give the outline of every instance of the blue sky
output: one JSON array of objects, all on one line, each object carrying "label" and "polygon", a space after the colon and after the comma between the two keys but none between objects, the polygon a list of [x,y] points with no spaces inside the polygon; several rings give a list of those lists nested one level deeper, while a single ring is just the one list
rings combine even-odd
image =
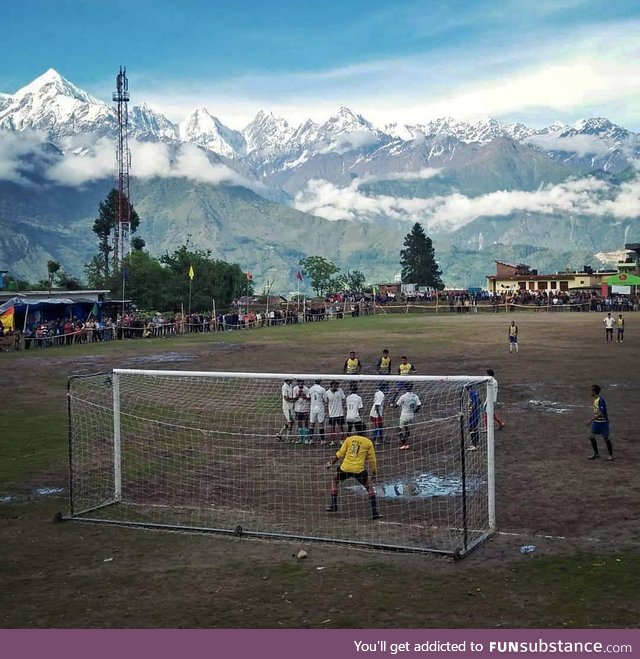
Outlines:
[{"label": "blue sky", "polygon": [[378,124],[394,121],[414,123],[445,115],[469,121],[491,115],[503,121],[520,121],[536,128],[558,120],[569,122],[588,116],[602,116],[640,132],[640,3],[624,0],[493,0],[463,1],[431,0],[312,0],[227,1],[206,0],[0,0],[3,21],[0,43],[0,91],[11,93],[52,67],[74,83],[108,102],[119,64],[127,65],[133,103],[145,102],[179,122],[195,107],[205,106],[228,125],[240,129],[261,109],[274,111],[295,123],[307,117],[322,120],[344,104]]}]

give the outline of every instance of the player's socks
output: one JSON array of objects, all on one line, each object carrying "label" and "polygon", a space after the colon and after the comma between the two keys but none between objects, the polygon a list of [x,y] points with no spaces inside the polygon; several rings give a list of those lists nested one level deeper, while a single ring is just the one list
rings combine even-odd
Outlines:
[{"label": "player's socks", "polygon": [[372,519],[379,519],[380,515],[377,506],[376,494],[372,494],[371,496],[370,494],[370,503],[371,507]]},{"label": "player's socks", "polygon": [[610,440],[605,440],[606,445],[608,453],[611,458],[613,457],[613,453],[612,444]]}]

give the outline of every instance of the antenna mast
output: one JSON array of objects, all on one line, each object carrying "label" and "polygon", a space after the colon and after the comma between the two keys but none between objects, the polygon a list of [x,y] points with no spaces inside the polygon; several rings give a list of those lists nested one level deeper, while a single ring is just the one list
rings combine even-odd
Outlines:
[{"label": "antenna mast", "polygon": [[129,173],[131,158],[128,142],[128,103],[130,99],[128,88],[128,80],[126,74],[126,69],[121,66],[116,78],[116,89],[112,97],[117,106],[117,114],[118,130],[116,152],[118,175],[118,196],[117,201],[118,221],[115,231],[115,250],[114,259],[118,268],[122,268],[122,261],[131,252],[130,239],[131,223]]}]

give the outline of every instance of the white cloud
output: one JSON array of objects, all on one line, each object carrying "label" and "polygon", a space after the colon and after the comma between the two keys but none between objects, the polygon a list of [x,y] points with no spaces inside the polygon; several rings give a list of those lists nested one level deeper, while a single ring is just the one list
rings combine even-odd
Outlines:
[{"label": "white cloud", "polygon": [[[84,135],[66,138],[61,145],[65,154],[47,154],[45,147],[45,138],[40,134],[27,131],[20,132],[0,131],[0,180],[8,180],[26,184],[30,181],[21,174],[33,170],[32,160],[37,160],[45,178],[54,183],[75,186],[98,180],[117,176],[114,143],[104,137],[95,141]],[[256,189],[262,187],[260,183],[247,179],[221,163],[210,162],[205,153],[195,145],[187,144],[172,148],[169,144],[132,141],[130,145],[132,154],[132,175],[141,179],[157,177],[185,178],[211,184],[234,183]],[[36,158],[26,157],[36,154]]]},{"label": "white cloud", "polygon": [[235,183],[247,185],[251,183],[223,164],[211,163],[204,152],[193,144],[183,144],[176,150],[165,143],[133,142],[132,147],[132,160],[135,164],[135,176],[141,178],[149,178],[158,177],[171,178],[182,177],[210,184]]},{"label": "white cloud", "polygon": [[633,218],[637,220],[640,216],[640,180],[636,179],[621,185],[619,194],[612,200],[606,200],[601,205],[604,211],[613,216],[622,219]]},{"label": "white cloud", "polygon": [[[93,146],[88,147],[81,138],[77,142],[73,139],[65,139],[65,155],[48,169],[46,176],[50,180],[57,183],[74,186],[115,175],[115,159],[113,142],[103,138],[99,139]],[[73,152],[77,150],[81,150],[82,155]]]},{"label": "white cloud", "polygon": [[405,180],[409,181],[414,180],[426,180],[440,175],[441,169],[428,167],[417,171],[392,172],[381,175],[371,175],[363,176],[358,179],[359,184],[383,180],[385,181],[396,180]]},{"label": "white cloud", "polygon": [[0,180],[16,182],[22,184],[28,184],[29,180],[22,175],[33,170],[33,155],[39,159],[47,157],[43,149],[44,142],[42,136],[36,133],[17,133],[0,130]]},{"label": "white cloud", "polygon": [[524,142],[530,143],[546,151],[561,151],[575,153],[581,157],[589,155],[600,156],[604,156],[609,152],[609,148],[605,142],[594,135],[581,134],[577,135],[563,136],[554,133],[535,135],[525,139]]},{"label": "white cloud", "polygon": [[341,134],[336,138],[335,142],[327,147],[327,151],[342,153],[355,149],[360,149],[374,144],[379,140],[379,136],[375,132],[367,130],[353,131]]},{"label": "white cloud", "polygon": [[[473,121],[488,115],[507,120],[514,116],[534,124],[541,111],[556,112],[571,121],[585,116],[602,115],[605,108],[614,111],[613,120],[631,128],[640,125],[640,41],[636,38],[640,28],[638,19],[578,28],[558,27],[556,33],[546,34],[542,43],[540,33],[519,34],[506,41],[485,44],[478,50],[444,47],[419,55],[372,61],[324,70],[288,73],[245,75],[222,81],[166,81],[176,93],[168,94],[158,89],[143,89],[138,92],[151,105],[160,109],[176,121],[183,119],[194,107],[204,105],[227,125],[240,130],[251,120],[259,109],[269,110],[286,117],[293,126],[309,118],[323,122],[339,105],[347,105],[380,126],[390,122],[417,123],[444,116]],[[469,67],[470,60],[478,60],[478,66]]]},{"label": "white cloud", "polygon": [[616,191],[606,182],[591,177],[546,187],[533,192],[517,191],[498,191],[475,197],[470,197],[457,193],[446,196],[436,196],[426,199],[417,198],[407,199],[381,195],[366,195],[359,188],[363,181],[355,180],[345,189],[323,180],[313,180],[295,197],[294,206],[299,210],[333,220],[354,220],[370,222],[384,217],[399,221],[422,223],[428,231],[441,232],[453,231],[481,216],[504,216],[516,212],[528,212],[544,214],[608,215],[619,218],[634,218],[638,216],[640,205],[640,179],[623,185]]}]

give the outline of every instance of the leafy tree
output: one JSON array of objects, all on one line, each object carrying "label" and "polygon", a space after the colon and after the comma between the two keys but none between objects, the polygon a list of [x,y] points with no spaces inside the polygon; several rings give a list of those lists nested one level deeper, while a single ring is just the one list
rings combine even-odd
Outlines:
[{"label": "leafy tree", "polygon": [[[111,270],[110,264],[111,256],[116,254],[115,235],[115,231],[118,224],[118,212],[119,208],[120,194],[118,190],[112,189],[108,194],[105,200],[99,204],[99,209],[98,218],[94,219],[93,232],[98,236],[99,244],[99,255],[101,259],[102,275],[105,280],[109,278]],[[136,232],[140,223],[140,219],[133,207],[127,199],[122,199],[122,202],[129,205],[130,217],[130,229],[132,234]]]},{"label": "leafy tree", "polygon": [[202,311],[210,309],[214,299],[218,308],[227,308],[233,299],[243,295],[253,295],[253,282],[247,280],[246,274],[238,265],[212,259],[210,250],[205,251],[201,250],[191,251],[188,245],[183,245],[171,254],[166,253],[158,259],[171,271],[170,288],[173,298],[173,308],[177,310],[182,302],[186,302],[189,294],[189,270],[192,266],[194,273],[194,278],[192,282],[192,310]]},{"label": "leafy tree", "polygon": [[[109,280],[109,287],[116,299],[124,297],[134,300],[139,308],[147,310],[176,310],[176,301],[172,291],[172,274],[170,270],[162,265],[159,260],[151,257],[147,252],[138,250],[130,254],[123,263],[125,276],[123,281],[123,271],[119,270],[115,271]],[[177,307],[179,310],[179,301]]]},{"label": "leafy tree", "polygon": [[336,286],[337,281],[333,276],[341,271],[335,264],[320,256],[310,256],[299,261],[299,265],[304,275],[310,278],[311,285],[318,297],[322,297],[327,291]]},{"label": "leafy tree", "polygon": [[364,289],[366,280],[366,276],[361,271],[355,270],[353,272],[349,271],[342,275],[341,282],[346,290],[353,292],[362,292]]},{"label": "leafy tree", "polygon": [[146,243],[144,239],[138,236],[135,236],[131,238],[131,247],[133,251],[142,251],[146,245]]},{"label": "leafy tree", "polygon": [[76,290],[81,290],[84,288],[84,284],[77,278],[70,275],[64,272],[60,272],[58,276],[58,283],[57,281],[59,287],[69,291]]},{"label": "leafy tree", "polygon": [[104,262],[101,255],[95,255],[84,267],[84,271],[88,287],[94,289],[101,289],[110,288],[104,273]]},{"label": "leafy tree", "polygon": [[5,289],[12,291],[20,291],[32,289],[33,287],[28,281],[13,277],[10,275],[6,275],[4,281]]},{"label": "leafy tree", "polygon": [[405,248],[400,252],[402,273],[402,282],[407,283],[413,283],[420,286],[428,286],[440,291],[444,288],[441,278],[441,272],[438,267],[432,241],[425,233],[420,223],[415,223],[410,233],[406,235],[403,243]]},{"label": "leafy tree", "polygon": [[53,260],[47,260],[48,285],[49,293],[51,294],[53,283],[54,276],[60,271],[61,265],[57,262]]}]

